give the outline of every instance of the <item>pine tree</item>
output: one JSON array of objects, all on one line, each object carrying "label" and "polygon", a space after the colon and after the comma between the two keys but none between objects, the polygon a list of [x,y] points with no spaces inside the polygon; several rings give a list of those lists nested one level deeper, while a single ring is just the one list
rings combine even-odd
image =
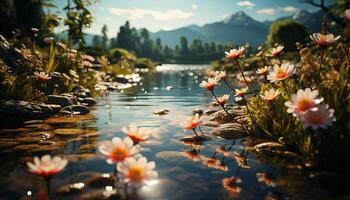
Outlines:
[{"label": "pine tree", "polygon": [[108,38],[107,34],[108,30],[107,25],[103,25],[101,32],[102,34],[101,45],[100,43],[101,48],[106,49],[107,49]]}]

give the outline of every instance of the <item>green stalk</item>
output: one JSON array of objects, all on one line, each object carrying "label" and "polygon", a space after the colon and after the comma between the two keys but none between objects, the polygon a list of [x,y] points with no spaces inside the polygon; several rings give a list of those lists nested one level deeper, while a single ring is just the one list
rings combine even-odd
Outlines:
[{"label": "green stalk", "polygon": [[236,60],[238,66],[244,80],[247,86],[253,95],[253,93],[254,93],[250,86],[249,85],[244,74],[244,73],[238,60]]}]

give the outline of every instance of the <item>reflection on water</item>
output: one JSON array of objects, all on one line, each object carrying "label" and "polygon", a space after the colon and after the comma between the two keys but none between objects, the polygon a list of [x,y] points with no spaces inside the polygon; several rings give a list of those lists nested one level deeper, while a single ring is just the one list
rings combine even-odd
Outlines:
[{"label": "reflection on water", "polygon": [[[25,162],[30,159],[32,155],[40,155],[54,150],[54,154],[64,155],[70,162],[65,170],[52,180],[52,190],[56,198],[65,199],[92,199],[93,195],[114,191],[112,186],[114,179],[110,175],[113,171],[113,166],[109,165],[96,154],[96,147],[101,141],[110,139],[115,136],[124,137],[121,128],[133,122],[142,127],[148,127],[158,129],[150,141],[142,145],[144,156],[156,162],[159,178],[153,185],[142,188],[133,198],[138,199],[164,200],[181,199],[290,199],[324,199],[324,192],[320,189],[314,189],[306,192],[303,187],[308,187],[307,178],[297,171],[289,172],[259,162],[245,150],[240,140],[235,141],[219,139],[212,136],[212,140],[200,143],[180,142],[181,138],[190,134],[184,133],[180,124],[189,117],[194,109],[206,109],[212,97],[197,85],[203,78],[203,69],[208,66],[164,65],[157,68],[157,72],[143,74],[142,80],[138,86],[115,93],[99,97],[99,102],[91,116],[68,118],[53,118],[46,120],[46,123],[30,124],[16,130],[2,130],[0,152],[3,158],[0,162],[1,169],[0,180],[2,187],[0,191],[0,199],[18,199],[24,196],[28,197],[39,192],[39,188],[43,184],[41,179],[27,172]],[[156,115],[152,113],[162,109],[168,109],[169,113],[162,115]],[[38,141],[26,145],[24,137]],[[218,95],[224,94],[225,90],[224,86],[217,91]],[[203,127],[203,132],[208,132],[209,127]],[[303,196],[297,192],[303,192]]]}]

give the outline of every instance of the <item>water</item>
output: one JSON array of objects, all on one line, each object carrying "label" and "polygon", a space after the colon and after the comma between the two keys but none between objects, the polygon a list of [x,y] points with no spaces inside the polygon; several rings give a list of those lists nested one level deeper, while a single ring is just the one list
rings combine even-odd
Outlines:
[{"label": "water", "polygon": [[[92,116],[88,116],[70,123],[57,123],[57,118],[44,124],[34,125],[35,128],[26,127],[19,133],[44,131],[51,133],[59,128],[64,129],[72,128],[91,133],[99,132],[98,136],[72,138],[66,143],[67,139],[59,137],[54,138],[57,144],[64,144],[53,153],[66,156],[71,161],[65,170],[53,178],[51,185],[51,193],[54,198],[63,199],[78,199],[88,192],[107,189],[103,187],[89,187],[85,182],[93,173],[112,173],[114,167],[95,155],[98,143],[116,136],[125,137],[120,128],[134,122],[142,127],[156,128],[158,131],[148,144],[143,144],[143,155],[148,159],[156,162],[159,177],[153,186],[142,187],[132,198],[137,199],[162,200],[195,199],[314,199],[323,199],[328,192],[318,186],[313,181],[314,187],[305,190],[305,185],[308,185],[309,180],[302,172],[282,170],[272,164],[259,162],[251,153],[244,152],[242,141],[233,141],[216,138],[206,142],[202,145],[194,147],[180,142],[180,138],[193,133],[184,133],[181,123],[191,116],[194,109],[208,110],[211,95],[199,87],[199,82],[203,80],[203,73],[206,66],[165,65],[161,67],[154,73],[145,73],[141,82],[138,86],[125,90],[119,93],[115,92],[104,96],[98,97],[99,103],[92,112]],[[2,150],[2,155],[0,181],[2,188],[0,192],[0,199],[18,199],[24,196],[29,197],[38,193],[43,186],[43,180],[27,172],[25,162],[31,158],[32,153],[8,154]],[[84,191],[66,195],[57,195],[56,190],[61,186],[80,182],[85,183]],[[223,180],[233,176],[237,177],[242,180],[229,190],[223,188]],[[208,158],[216,158],[222,167],[209,167],[202,161]],[[160,109],[169,109],[169,114],[160,116],[152,113]],[[214,153],[222,146],[229,150],[225,156],[221,153]],[[216,93],[223,94],[228,91],[224,86],[220,86]],[[268,177],[259,181],[257,176],[267,173]],[[199,159],[190,159],[184,155],[197,155]],[[237,159],[243,159],[244,165],[239,167]],[[11,134],[7,133],[1,139],[12,138]],[[40,155],[46,152],[36,146]],[[203,127],[203,132],[209,132],[210,128]],[[58,120],[67,121],[66,117]]]}]

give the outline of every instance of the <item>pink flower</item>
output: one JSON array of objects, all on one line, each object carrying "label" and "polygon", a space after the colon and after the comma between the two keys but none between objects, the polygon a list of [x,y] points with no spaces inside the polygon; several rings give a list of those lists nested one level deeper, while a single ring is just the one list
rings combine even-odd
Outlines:
[{"label": "pink flower", "polygon": [[184,129],[188,131],[188,130],[192,130],[196,128],[201,125],[203,121],[203,117],[201,116],[198,115],[200,114],[196,114],[195,116],[189,118],[187,124],[186,122],[185,127]]},{"label": "pink flower", "polygon": [[235,59],[236,59],[240,58],[243,54],[245,50],[245,47],[240,47],[237,49],[232,49],[228,52],[225,52],[226,58]]},{"label": "pink flower", "polygon": [[235,96],[239,96],[243,97],[247,91],[248,89],[248,87],[244,88],[238,89],[235,89]]},{"label": "pink flower", "polygon": [[133,142],[129,137],[125,137],[122,141],[120,137],[115,137],[110,141],[105,141],[100,145],[99,145],[98,149],[101,154],[107,158],[107,163],[111,164],[125,161],[126,158],[131,157],[137,155],[140,151],[140,145],[136,145],[134,146]]},{"label": "pink flower", "polygon": [[201,82],[200,87],[204,88],[210,91],[213,91],[215,87],[218,83],[217,79],[215,78],[209,78],[208,81],[202,81],[202,84]]},{"label": "pink flower", "polygon": [[136,187],[139,187],[145,184],[149,184],[158,177],[158,173],[155,170],[156,165],[155,162],[147,162],[147,159],[144,157],[140,157],[138,158],[127,158],[125,162],[118,164],[117,168],[119,173],[119,178],[124,181],[124,182]]},{"label": "pink flower", "polygon": [[215,77],[218,81],[219,80],[225,81],[227,77],[227,75],[225,71],[219,71],[221,72],[217,72],[215,73]]},{"label": "pink flower", "polygon": [[269,72],[270,68],[269,66],[264,66],[266,67],[259,68],[256,72],[257,74],[266,76]]},{"label": "pink flower", "polygon": [[331,125],[334,120],[335,122],[334,114],[334,110],[332,109],[328,109],[328,105],[326,104],[324,105],[318,105],[316,110],[310,110],[299,116],[300,120],[303,122],[305,128],[308,127],[310,127],[315,130],[315,129],[322,128],[324,129]]},{"label": "pink flower", "polygon": [[223,107],[223,105],[224,107],[226,103],[229,98],[230,95],[226,94],[222,96],[217,98],[217,102],[215,98],[214,97],[214,101],[218,104]]},{"label": "pink flower", "polygon": [[311,35],[310,36],[311,40],[316,44],[323,47],[323,46],[327,46],[334,43],[339,39],[340,39],[340,36],[335,37],[333,34],[327,34],[315,33]]},{"label": "pink flower", "polygon": [[273,67],[273,71],[268,74],[267,79],[273,82],[281,81],[286,79],[294,73],[294,65],[292,65],[289,63],[284,63],[280,66],[276,65]]},{"label": "pink flower", "polygon": [[277,90],[271,89],[270,90],[266,90],[264,93],[264,95],[260,95],[261,98],[267,101],[272,101],[277,98],[280,94],[280,92],[277,88]]},{"label": "pink flower", "polygon": [[145,140],[149,139],[152,133],[152,130],[150,129],[142,128],[138,128],[138,126],[136,124],[132,123],[128,126],[130,127],[124,127],[122,128],[122,132],[124,132],[126,134],[133,140],[134,144],[138,144],[140,142],[147,141]]},{"label": "pink flower", "polygon": [[35,174],[45,176],[51,176],[56,174],[62,171],[66,166],[68,162],[67,160],[57,156],[53,157],[52,157],[49,155],[43,155],[40,160],[38,157],[34,157],[34,161],[33,163],[29,162],[27,162],[27,165],[29,169],[29,171]]},{"label": "pink flower", "polygon": [[284,46],[280,45],[278,46],[277,47],[272,49],[269,55],[271,57],[276,57],[280,56],[284,48]]},{"label": "pink flower", "polygon": [[315,98],[317,97],[319,93],[317,90],[311,91],[310,87],[305,89],[306,90],[299,89],[296,94],[293,94],[290,101],[285,102],[285,106],[289,107],[288,108],[287,112],[289,113],[293,113],[293,116],[296,116],[310,110],[314,110],[313,111],[317,110],[317,106],[316,108],[315,106],[323,101],[323,98]]},{"label": "pink flower", "polygon": [[83,55],[82,54],[81,59],[86,61],[93,62],[95,61],[95,58],[89,55]]},{"label": "pink flower", "polygon": [[44,72],[34,72],[34,74],[37,78],[38,80],[43,81],[47,81],[52,78],[50,77],[49,76],[49,75]]}]

